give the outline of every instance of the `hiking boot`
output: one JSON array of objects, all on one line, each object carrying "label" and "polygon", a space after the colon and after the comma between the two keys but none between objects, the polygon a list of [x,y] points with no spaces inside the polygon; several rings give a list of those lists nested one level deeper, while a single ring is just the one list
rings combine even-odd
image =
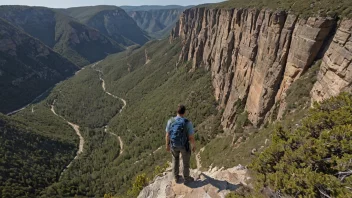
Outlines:
[{"label": "hiking boot", "polygon": [[193,177],[186,177],[185,176],[184,181],[185,184],[190,183],[194,181],[195,181]]},{"label": "hiking boot", "polygon": [[180,175],[177,175],[177,177],[176,175],[174,179],[176,183],[179,183],[182,177]]}]

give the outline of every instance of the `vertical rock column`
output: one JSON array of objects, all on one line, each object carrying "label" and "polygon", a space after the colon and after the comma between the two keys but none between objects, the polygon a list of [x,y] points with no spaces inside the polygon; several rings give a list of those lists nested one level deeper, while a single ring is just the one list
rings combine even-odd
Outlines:
[{"label": "vertical rock column", "polygon": [[327,38],[331,30],[335,26],[335,21],[330,18],[315,17],[311,17],[307,19],[299,19],[295,27],[292,38],[290,50],[288,57],[284,75],[283,80],[281,84],[280,89],[276,97],[276,101],[280,101],[280,105],[278,114],[278,118],[281,119],[286,108],[285,98],[287,90],[293,82],[299,78],[312,64],[316,58],[321,49],[324,42]]},{"label": "vertical rock column", "polygon": [[248,113],[248,119],[256,126],[260,125],[263,121],[266,115],[275,103],[275,98],[281,82],[291,42],[291,37],[297,17],[293,15],[287,16],[285,12],[278,12],[274,13],[266,12],[265,16],[258,40],[258,52],[254,68],[253,77],[246,105],[246,109]]},{"label": "vertical rock column", "polygon": [[340,25],[333,39],[333,40],[323,58],[322,64],[318,75],[318,79],[313,88],[311,92],[312,100],[315,101],[321,101],[330,97],[338,95],[342,91],[351,91],[352,87],[352,20],[343,20]]},{"label": "vertical rock column", "polygon": [[222,124],[225,130],[232,130],[235,126],[235,121],[237,114],[243,112],[238,112],[238,110],[245,105],[251,83],[253,67],[257,55],[259,35],[265,14],[265,11],[260,12],[254,9],[246,9],[242,11],[235,11],[234,18],[234,28],[235,42],[231,64],[231,70],[229,71],[233,76],[229,85],[230,89],[224,94],[228,94],[222,119]]}]

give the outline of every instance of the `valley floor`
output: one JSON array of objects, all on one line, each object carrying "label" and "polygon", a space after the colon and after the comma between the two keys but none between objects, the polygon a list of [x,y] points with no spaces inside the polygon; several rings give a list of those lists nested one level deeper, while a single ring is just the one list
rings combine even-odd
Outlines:
[{"label": "valley floor", "polygon": [[[110,96],[116,99],[118,99],[122,101],[123,102],[123,106],[122,107],[119,111],[119,115],[127,105],[127,103],[125,99],[119,97],[112,94],[106,90],[105,81],[103,78],[103,72],[95,67],[100,63],[98,62],[91,67],[94,69],[99,73],[99,78],[102,83],[102,88],[105,93]],[[119,142],[120,148],[120,155],[122,154],[124,150],[124,145],[121,136],[119,136],[116,134],[108,131],[108,126],[107,124],[104,128],[104,131],[107,132],[112,135],[117,137]]]}]

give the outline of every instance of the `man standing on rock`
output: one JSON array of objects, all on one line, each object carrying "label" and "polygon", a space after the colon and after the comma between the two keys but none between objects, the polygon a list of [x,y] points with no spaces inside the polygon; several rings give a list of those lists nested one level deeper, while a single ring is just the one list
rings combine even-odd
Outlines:
[{"label": "man standing on rock", "polygon": [[173,175],[176,182],[180,181],[181,177],[179,174],[180,157],[180,153],[182,154],[183,166],[183,171],[184,181],[186,184],[195,180],[190,176],[190,162],[191,152],[190,141],[192,145],[192,150],[194,153],[196,149],[194,135],[194,129],[192,123],[184,117],[187,108],[183,105],[178,105],[177,116],[170,119],[167,124],[166,129],[166,148],[169,153],[171,150],[172,158],[172,163]]}]

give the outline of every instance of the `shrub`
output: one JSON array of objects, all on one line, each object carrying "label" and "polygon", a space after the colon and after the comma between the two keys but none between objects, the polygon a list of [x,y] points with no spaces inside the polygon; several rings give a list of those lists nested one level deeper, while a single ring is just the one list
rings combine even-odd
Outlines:
[{"label": "shrub", "polygon": [[142,174],[137,176],[133,184],[131,189],[129,190],[128,190],[127,194],[132,197],[137,197],[139,193],[144,187],[148,185],[149,181],[149,179],[145,173]]},{"label": "shrub", "polygon": [[346,94],[342,94],[339,96],[325,101],[321,104],[315,104],[313,109],[310,110],[307,117],[303,121],[301,126],[294,130],[285,129],[278,125],[274,131],[271,145],[249,166],[258,172],[258,182],[261,187],[267,186],[276,191],[280,191],[288,195],[303,197],[318,197],[324,194],[334,197],[352,197],[352,192],[349,190],[352,185],[351,171],[352,167],[352,95]]}]

